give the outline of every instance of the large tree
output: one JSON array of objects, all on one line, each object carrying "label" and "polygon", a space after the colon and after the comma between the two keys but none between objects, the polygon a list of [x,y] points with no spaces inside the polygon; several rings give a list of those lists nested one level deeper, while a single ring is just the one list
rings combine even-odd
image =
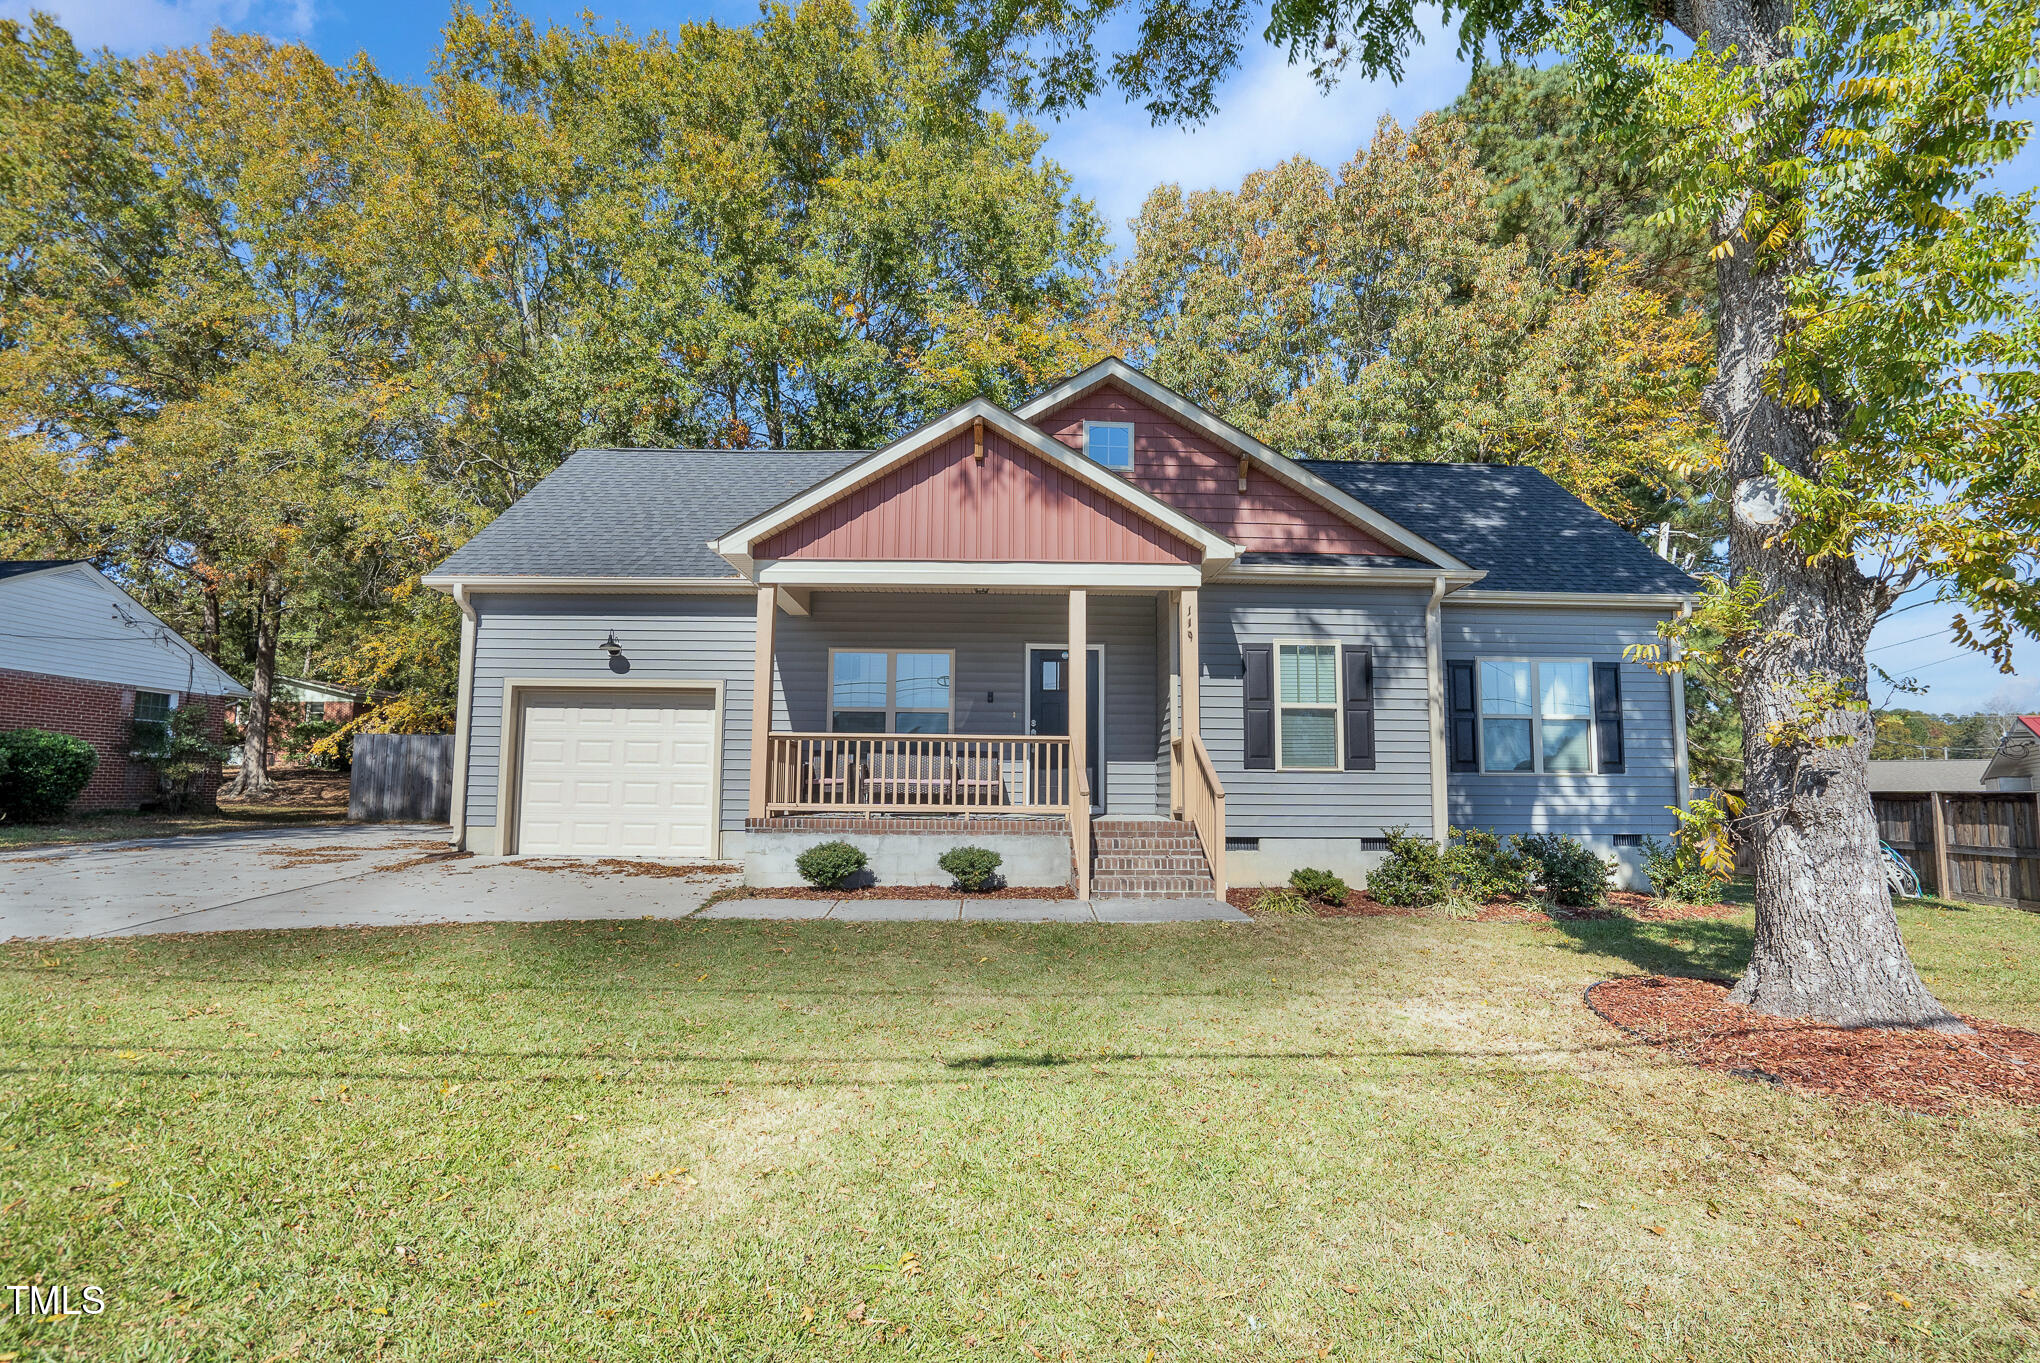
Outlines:
[{"label": "large tree", "polygon": [[861,447],[884,441],[978,391],[1014,398],[1095,358],[1103,335],[1091,316],[1105,248],[1101,223],[1027,125],[979,109],[975,86],[935,38],[872,30],[844,0],[812,0],[740,27],[693,23],[646,39],[593,26],[535,28],[506,9],[456,11],[427,85],[390,82],[363,61],[336,70],[306,48],[232,36],[137,62],[80,53],[52,20],[0,24],[0,457],[0,543],[98,556],[264,693],[283,662],[399,693],[374,723],[428,729],[451,722],[456,614],[444,597],[416,590],[417,578],[581,445]]},{"label": "large tree", "polygon": [[[1988,176],[2026,145],[2031,127],[2004,112],[2040,86],[2034,0],[1974,0],[1938,11],[1889,0],[1578,0],[1472,0],[1444,6],[1467,51],[1564,48],[1604,121],[1631,129],[1668,213],[1705,231],[1716,283],[1716,373],[1709,397],[1727,446],[1731,574],[1709,609],[1743,721],[1748,826],[1757,876],[1753,958],[1733,997],[1763,1011],[1853,1024],[1958,1025],[1920,980],[1903,947],[1879,862],[1865,767],[1871,743],[1865,648],[1871,628],[1904,587],[1931,578],[1962,605],[1954,633],[2007,666],[2014,632],[2040,633],[2040,462],[2035,442],[2040,335],[2028,286],[2033,274],[2033,196],[1993,192]],[[946,27],[965,54],[1022,105],[1068,109],[1101,90],[1100,28],[1126,7],[1140,11],[1133,44],[1110,59],[1110,77],[1161,121],[1208,114],[1259,10],[1230,0],[888,0],[895,21]],[[1328,81],[1353,70],[1395,76],[1418,30],[1415,0],[1275,0],[1264,33]],[[1667,24],[1691,44],[1683,56],[1662,43]]]},{"label": "large tree", "polygon": [[1248,175],[1237,191],[1156,188],[1133,223],[1134,251],[1115,279],[1114,320],[1122,345],[1167,383],[1278,447],[1330,458],[1412,458],[1534,464],[1626,526],[1655,523],[1685,499],[1690,477],[1718,465],[1719,438],[1699,405],[1706,341],[1705,320],[1647,285],[1644,262],[1589,244],[1539,261],[1524,241],[1504,237],[1493,188],[1458,120],[1430,114],[1408,130],[1385,118],[1370,141],[1334,175],[1305,157]]}]

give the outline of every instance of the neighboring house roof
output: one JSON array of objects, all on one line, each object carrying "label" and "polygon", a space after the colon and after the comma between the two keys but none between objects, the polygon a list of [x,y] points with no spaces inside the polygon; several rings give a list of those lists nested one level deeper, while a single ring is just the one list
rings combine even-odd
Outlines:
[{"label": "neighboring house roof", "polygon": [[1868,761],[1869,788],[1872,793],[1981,793],[1984,789],[1983,780],[1988,761],[1983,759],[1899,759]]},{"label": "neighboring house roof", "polygon": [[588,449],[580,450],[432,572],[426,582],[477,577],[569,577],[739,580],[730,564],[708,547],[708,542],[741,521],[762,514],[867,455],[860,451],[777,451]]},{"label": "neighboring house roof", "polygon": [[1985,780],[2028,779],[2040,778],[2040,716],[2020,716],[2002,737],[1999,748],[1989,761],[1984,776]]},{"label": "neighboring house roof", "polygon": [[1698,591],[1698,583],[1535,468],[1481,464],[1303,460],[1302,466],[1489,575],[1478,584],[1479,591],[1690,594]]},{"label": "neighboring house roof", "polygon": [[0,579],[83,562],[79,559],[38,559],[30,560],[0,561]]},{"label": "neighboring house roof", "polygon": [[0,563],[0,667],[21,672],[99,682],[167,693],[246,696],[247,690],[86,560],[26,560]]}]

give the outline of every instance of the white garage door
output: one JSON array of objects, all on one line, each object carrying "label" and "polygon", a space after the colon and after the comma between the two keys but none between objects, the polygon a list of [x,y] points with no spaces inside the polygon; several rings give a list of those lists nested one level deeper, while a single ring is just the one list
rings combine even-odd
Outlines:
[{"label": "white garage door", "polygon": [[522,704],[517,850],[526,854],[583,855],[710,856],[712,846],[714,702],[708,693],[539,693]]}]

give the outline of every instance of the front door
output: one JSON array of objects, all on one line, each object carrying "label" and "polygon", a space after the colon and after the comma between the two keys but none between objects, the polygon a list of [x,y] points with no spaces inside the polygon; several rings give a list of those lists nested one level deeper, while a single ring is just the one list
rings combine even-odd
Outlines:
[{"label": "front door", "polygon": [[[1036,735],[1069,735],[1069,655],[1067,649],[1029,648],[1028,693],[1029,733]],[[1101,651],[1093,645],[1088,660],[1086,771],[1092,795],[1092,812],[1101,813],[1106,805],[1101,756]]]}]

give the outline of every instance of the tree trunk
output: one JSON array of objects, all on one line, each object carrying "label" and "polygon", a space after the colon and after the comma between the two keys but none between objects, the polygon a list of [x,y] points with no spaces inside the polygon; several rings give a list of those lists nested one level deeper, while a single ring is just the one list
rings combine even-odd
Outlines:
[{"label": "tree trunk", "polygon": [[275,794],[268,770],[270,729],[277,644],[282,610],[280,574],[272,567],[264,570],[255,613],[255,656],[247,723],[242,728],[242,762],[238,776],[225,793],[248,798],[265,799]]},{"label": "tree trunk", "polygon": [[[1787,279],[1805,258],[1757,259],[1754,244],[1740,238],[1741,210],[1716,223],[1717,236],[1735,251],[1719,260],[1718,374],[1709,396],[1724,433],[1732,498],[1729,539],[1731,579],[1756,579],[1766,600],[1759,612],[1763,638],[1739,684],[1747,818],[1755,863],[1755,934],[1751,962],[1730,997],[1763,1013],[1844,1024],[1962,1028],[1922,983],[1903,945],[1884,872],[1867,782],[1873,723],[1866,709],[1838,709],[1815,698],[1823,684],[1843,683],[1857,699],[1867,696],[1866,639],[1886,604],[1879,585],[1844,559],[1811,564],[1783,538],[1792,514],[1766,460],[1805,477],[1819,477],[1821,445],[1832,437],[1834,414],[1788,407],[1765,389],[1764,378],[1779,351],[1787,320]],[[1751,66],[1767,67],[1789,54],[1779,31],[1791,19],[1791,6],[1774,0],[1703,0],[1674,14]],[[1773,724],[1791,726],[1787,742],[1771,742]],[[1800,702],[1814,702],[1818,718],[1809,727]],[[1845,738],[1839,746],[1824,746],[1817,738]]]}]

